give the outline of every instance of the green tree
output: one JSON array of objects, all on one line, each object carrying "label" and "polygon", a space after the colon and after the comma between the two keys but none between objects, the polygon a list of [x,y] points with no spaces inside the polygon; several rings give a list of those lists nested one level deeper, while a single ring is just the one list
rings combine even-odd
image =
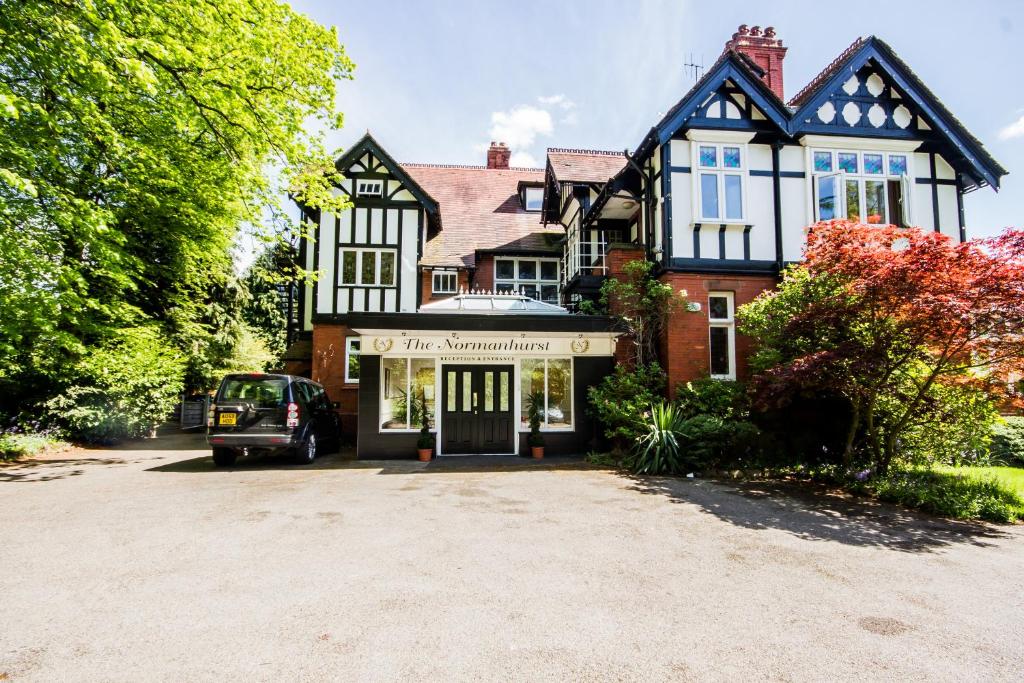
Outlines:
[{"label": "green tree", "polygon": [[288,319],[279,290],[282,286],[287,287],[300,278],[294,257],[294,250],[288,242],[276,241],[266,246],[246,272],[244,282],[249,294],[249,299],[243,308],[242,314],[245,321],[265,344],[275,359],[280,359],[286,349]]},{"label": "green tree", "polygon": [[330,191],[337,174],[321,136],[342,123],[335,106],[335,80],[351,77],[353,68],[333,28],[326,28],[275,0],[50,0],[43,2],[0,1],[0,391],[11,404],[55,395],[71,381],[67,370],[123,328],[155,321],[187,358],[186,382],[204,385],[242,339],[238,313],[246,294],[234,274],[230,251],[241,225],[263,225],[265,214],[277,217],[272,232],[295,234],[299,228],[286,222],[278,204],[285,188],[307,205],[337,212],[345,207]]}]

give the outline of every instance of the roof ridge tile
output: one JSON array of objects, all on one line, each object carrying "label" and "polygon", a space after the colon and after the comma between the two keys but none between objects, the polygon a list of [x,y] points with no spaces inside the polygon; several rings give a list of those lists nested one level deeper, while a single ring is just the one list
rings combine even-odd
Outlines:
[{"label": "roof ridge tile", "polygon": [[566,148],[548,147],[547,152],[575,154],[600,155],[619,156],[623,156],[623,151],[601,150],[595,150],[576,148]]}]

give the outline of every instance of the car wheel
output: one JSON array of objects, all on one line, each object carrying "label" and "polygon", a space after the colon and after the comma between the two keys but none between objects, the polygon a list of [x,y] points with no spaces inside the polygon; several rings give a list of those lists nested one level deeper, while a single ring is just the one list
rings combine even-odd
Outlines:
[{"label": "car wheel", "polygon": [[229,467],[234,465],[237,457],[235,452],[231,449],[227,448],[213,448],[213,460],[216,467]]},{"label": "car wheel", "polygon": [[316,455],[317,445],[315,434],[310,433],[305,443],[298,448],[296,459],[299,464],[311,464],[314,460]]}]

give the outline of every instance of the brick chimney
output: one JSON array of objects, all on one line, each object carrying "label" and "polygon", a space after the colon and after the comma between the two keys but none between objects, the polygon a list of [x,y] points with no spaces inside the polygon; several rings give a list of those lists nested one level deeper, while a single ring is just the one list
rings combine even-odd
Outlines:
[{"label": "brick chimney", "polygon": [[510,150],[505,143],[492,141],[487,152],[487,168],[492,169],[508,169],[511,154]]},{"label": "brick chimney", "polygon": [[776,36],[774,28],[769,26],[762,31],[761,27],[755,26],[749,28],[744,24],[739,26],[737,31],[725,45],[725,50],[732,49],[744,53],[766,72],[761,80],[784,102],[783,73],[783,62],[787,49]]}]

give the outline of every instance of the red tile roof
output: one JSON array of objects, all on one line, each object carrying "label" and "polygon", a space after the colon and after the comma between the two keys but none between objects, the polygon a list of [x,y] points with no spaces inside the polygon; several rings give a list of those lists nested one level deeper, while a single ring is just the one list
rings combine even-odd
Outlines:
[{"label": "red tile roof", "polygon": [[617,174],[626,164],[626,159],[622,152],[552,148],[547,149],[549,162],[557,180],[562,181],[595,182],[604,183]]},{"label": "red tile roof", "polygon": [[829,79],[864,42],[864,38],[858,37],[855,41],[834,59],[792,98],[790,100],[788,104],[790,107],[797,108],[815,94],[820,84]]},{"label": "red tile roof", "polygon": [[541,222],[541,212],[525,212],[518,196],[518,185],[522,180],[539,184],[544,181],[544,170],[522,168],[494,169],[478,166],[407,164],[399,164],[439,205],[442,229],[428,239],[421,263],[426,266],[475,266],[475,250],[501,249],[527,251],[561,251],[556,243],[564,234],[560,226],[545,227]]}]

